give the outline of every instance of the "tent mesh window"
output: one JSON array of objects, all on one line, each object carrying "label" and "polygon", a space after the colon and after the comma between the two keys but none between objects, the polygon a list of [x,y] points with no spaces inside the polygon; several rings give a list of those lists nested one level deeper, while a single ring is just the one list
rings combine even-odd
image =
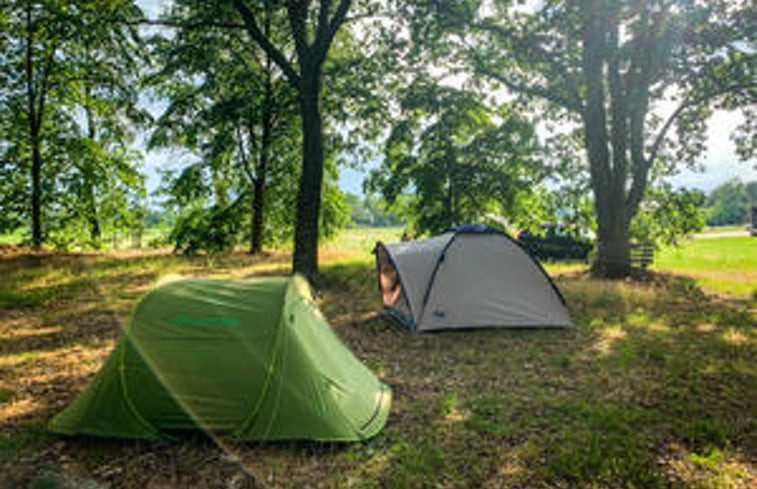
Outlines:
[{"label": "tent mesh window", "polygon": [[379,278],[379,284],[381,291],[384,306],[389,307],[396,305],[400,299],[404,296],[402,286],[396,268],[389,258],[387,251],[384,247],[380,246],[376,249],[378,268]]}]

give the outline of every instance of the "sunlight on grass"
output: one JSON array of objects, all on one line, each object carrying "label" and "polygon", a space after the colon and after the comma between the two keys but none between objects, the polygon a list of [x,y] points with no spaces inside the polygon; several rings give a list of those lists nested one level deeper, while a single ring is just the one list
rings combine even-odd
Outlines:
[{"label": "sunlight on grass", "polygon": [[723,340],[732,345],[738,346],[746,344],[749,340],[748,336],[740,331],[730,328],[722,336]]},{"label": "sunlight on grass", "polygon": [[748,236],[728,237],[686,240],[678,247],[665,248],[656,255],[653,269],[672,273],[689,275],[695,279],[699,285],[709,291],[739,298],[757,301],[757,238]]},{"label": "sunlight on grass", "polygon": [[688,450],[680,445],[673,443],[667,449],[667,454],[661,459],[660,463],[667,467],[681,481],[688,486],[709,489],[746,488],[751,487],[755,480],[752,476],[754,468],[744,458],[741,454],[712,447],[703,448],[699,453]]},{"label": "sunlight on grass", "polygon": [[614,345],[627,336],[627,334],[620,325],[613,325],[600,330],[599,333],[599,340],[593,345],[592,349],[597,352],[601,356],[607,356],[612,352]]}]

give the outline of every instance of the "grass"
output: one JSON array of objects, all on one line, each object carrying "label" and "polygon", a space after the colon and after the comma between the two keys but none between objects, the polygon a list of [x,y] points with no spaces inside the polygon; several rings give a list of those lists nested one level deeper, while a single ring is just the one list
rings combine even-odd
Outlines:
[{"label": "grass", "polygon": [[[566,298],[576,327],[566,330],[497,330],[411,335],[381,315],[370,249],[376,240],[396,239],[397,230],[352,230],[322,247],[323,273],[319,305],[346,344],[393,389],[394,401],[386,430],[369,442],[345,445],[304,443],[246,444],[193,436],[178,442],[149,444],[125,441],[51,437],[44,429],[46,421],[76,396],[106,358],[130,310],[155,279],[166,273],[244,277],[288,271],[289,256],[282,252],[259,259],[240,254],[209,258],[186,258],[167,255],[86,255],[8,256],[0,258],[0,442],[0,487],[116,487],[359,487],[421,487],[750,488],[757,480],[757,341],[753,308],[748,302],[711,297],[688,277],[660,275],[646,283],[597,281],[587,278],[580,265],[548,264]],[[702,248],[683,250],[709,262],[708,266],[662,252],[659,270],[707,274],[720,265],[715,237]],[[742,255],[731,268],[752,274],[757,266]],[[750,242],[723,242],[733,257]],[[684,246],[701,246],[696,240]]]},{"label": "grass", "polygon": [[705,227],[699,234],[703,235],[714,234],[728,233],[737,232],[743,232],[749,229],[749,224],[746,223],[738,225],[711,226]]},{"label": "grass", "polygon": [[710,292],[746,299],[757,300],[757,238],[747,236],[687,240],[679,247],[670,247],[657,254],[653,268],[658,271],[686,275],[695,279],[697,284]]}]

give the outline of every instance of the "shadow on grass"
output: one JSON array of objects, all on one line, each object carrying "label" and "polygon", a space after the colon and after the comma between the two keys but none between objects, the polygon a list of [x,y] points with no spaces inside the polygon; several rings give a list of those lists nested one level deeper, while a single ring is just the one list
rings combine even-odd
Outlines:
[{"label": "shadow on grass", "polygon": [[[611,283],[591,280],[577,273],[561,280],[576,327],[564,330],[490,330],[413,336],[374,312],[380,307],[373,271],[363,266],[338,266],[325,269],[324,303],[335,304],[327,314],[342,336],[395,391],[393,415],[384,436],[383,465],[372,474],[377,485],[396,487],[545,485],[667,487],[672,483],[686,487],[717,486],[721,480],[745,484],[755,476],[757,445],[755,345],[755,324],[745,306],[715,301],[701,292],[689,278],[654,275],[649,283]],[[358,464],[371,466],[372,456]]]}]

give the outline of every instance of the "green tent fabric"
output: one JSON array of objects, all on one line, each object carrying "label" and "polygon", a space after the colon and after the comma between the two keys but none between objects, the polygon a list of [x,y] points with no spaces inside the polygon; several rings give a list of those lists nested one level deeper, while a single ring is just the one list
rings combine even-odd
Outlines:
[{"label": "green tent fabric", "polygon": [[187,279],[170,282],[152,290],[139,303],[123,337],[88,387],[68,408],[51,420],[49,427],[52,432],[69,435],[81,434],[111,437],[158,439],[170,436],[173,432],[198,429],[211,433],[228,433],[242,440],[282,440],[359,441],[375,435],[385,426],[392,394],[340,341],[313,302],[310,288],[303,278],[296,276],[245,280]]}]

